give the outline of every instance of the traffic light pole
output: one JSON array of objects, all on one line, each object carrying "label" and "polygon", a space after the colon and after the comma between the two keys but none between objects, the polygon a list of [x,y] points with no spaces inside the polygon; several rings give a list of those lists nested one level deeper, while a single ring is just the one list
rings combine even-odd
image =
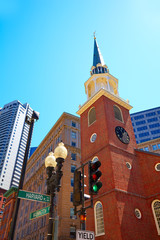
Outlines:
[{"label": "traffic light pole", "polygon": [[75,216],[78,212],[80,215],[80,224],[81,222],[80,226],[81,230],[86,230],[86,209],[91,208],[93,208],[93,197],[91,194],[91,202],[89,206],[85,207],[85,200],[84,185],[84,167],[90,163],[88,162],[84,164],[83,164],[78,168],[76,170],[77,172],[80,168],[81,170],[81,171],[82,187],[81,185],[82,193],[82,200],[80,204],[78,205],[82,205],[81,209],[77,211],[77,207],[78,206],[74,205],[74,210]]},{"label": "traffic light pole", "polygon": [[[79,213],[83,216],[87,216],[86,215],[85,205],[84,201],[85,203],[84,192],[84,166],[82,166],[82,204],[81,213]],[[81,230],[86,230],[86,222],[85,217],[84,217],[82,221],[81,219]]]}]

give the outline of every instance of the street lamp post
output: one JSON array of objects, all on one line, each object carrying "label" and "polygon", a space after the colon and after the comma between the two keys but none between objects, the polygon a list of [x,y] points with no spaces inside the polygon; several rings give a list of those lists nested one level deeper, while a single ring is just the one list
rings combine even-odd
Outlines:
[{"label": "street lamp post", "polygon": [[55,217],[54,214],[54,204],[56,191],[59,192],[61,187],[60,182],[63,172],[61,171],[63,164],[63,163],[67,156],[67,150],[62,142],[58,144],[58,145],[54,151],[54,153],[52,152],[49,153],[49,156],[46,157],[45,162],[46,172],[48,176],[47,179],[47,194],[49,194],[51,198],[50,203],[49,222],[48,227],[48,231],[47,240],[52,240],[53,234],[53,225]]}]

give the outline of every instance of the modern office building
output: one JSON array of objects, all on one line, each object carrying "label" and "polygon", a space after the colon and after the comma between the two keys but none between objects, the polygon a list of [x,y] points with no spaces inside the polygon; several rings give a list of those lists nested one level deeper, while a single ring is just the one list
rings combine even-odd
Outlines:
[{"label": "modern office building", "polygon": [[160,107],[156,107],[158,108],[154,108],[143,111],[137,112],[130,115],[131,117],[133,127],[137,144],[141,143],[155,139],[160,138]]},{"label": "modern office building", "polygon": [[[7,190],[13,186],[17,187],[19,184],[23,162],[25,156],[28,137],[31,129],[31,119],[38,119],[37,116],[32,116],[38,114],[27,104],[22,104],[16,100],[5,105],[0,110],[0,189],[4,189]],[[33,123],[32,125],[32,131],[33,129]],[[31,141],[31,136],[30,139]]]},{"label": "modern office building", "polygon": [[[28,160],[26,170],[23,188],[24,190],[44,194],[47,192],[47,187],[46,182],[47,176],[45,166],[45,159],[52,150],[53,153],[59,142],[63,141],[64,144],[68,151],[68,155],[64,162],[62,167],[63,175],[61,181],[61,188],[59,193],[57,194],[56,199],[55,225],[54,226],[55,231],[54,234],[54,239],[63,240],[69,240],[75,238],[76,229],[80,227],[79,219],[74,215],[73,204],[73,181],[74,171],[80,164],[80,150],[81,146],[80,141],[80,121],[79,117],[67,113],[63,113],[49,132],[31,156]],[[17,219],[14,237],[15,240],[21,239],[26,240],[32,239],[41,240],[47,239],[48,227],[48,221],[49,215],[46,215],[30,220],[30,213],[49,205],[48,203],[44,203],[33,201],[25,200],[21,199]]]},{"label": "modern office building", "polygon": [[38,147],[31,147],[30,150],[29,155],[29,159],[31,156],[37,148]]},{"label": "modern office building", "polygon": [[[110,74],[108,69],[101,57],[97,43],[96,38],[94,38],[94,48],[93,65],[91,69],[91,76],[85,83],[85,91],[87,96],[87,100],[79,109],[77,113],[80,115],[81,131],[81,158],[83,164],[87,164],[91,159],[93,161],[98,160],[102,163],[99,169],[102,173],[100,179],[102,186],[97,195],[93,195],[93,208],[87,208],[86,229],[95,232],[95,239],[100,240],[150,240],[148,239],[160,240],[160,154],[144,151],[137,149],[137,145],[129,112],[132,107],[127,100],[122,99],[118,93],[118,80]],[[149,115],[148,123],[153,125],[157,121],[152,118],[158,118],[158,109],[156,115]],[[86,179],[88,179],[88,169],[85,170]],[[158,132],[155,132],[155,137],[158,137]],[[86,202],[86,208],[90,203]]]}]

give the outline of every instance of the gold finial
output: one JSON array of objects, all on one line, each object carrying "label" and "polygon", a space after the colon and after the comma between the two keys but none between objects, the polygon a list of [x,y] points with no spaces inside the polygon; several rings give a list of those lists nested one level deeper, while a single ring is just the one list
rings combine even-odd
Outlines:
[{"label": "gold finial", "polygon": [[96,39],[95,35],[96,31],[93,33],[94,39]]}]

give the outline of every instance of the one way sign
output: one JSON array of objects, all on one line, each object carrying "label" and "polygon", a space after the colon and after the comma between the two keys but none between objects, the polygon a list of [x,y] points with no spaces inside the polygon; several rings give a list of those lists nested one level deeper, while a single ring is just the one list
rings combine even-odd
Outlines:
[{"label": "one way sign", "polygon": [[89,231],[77,230],[76,231],[76,240],[95,240],[94,232]]}]

